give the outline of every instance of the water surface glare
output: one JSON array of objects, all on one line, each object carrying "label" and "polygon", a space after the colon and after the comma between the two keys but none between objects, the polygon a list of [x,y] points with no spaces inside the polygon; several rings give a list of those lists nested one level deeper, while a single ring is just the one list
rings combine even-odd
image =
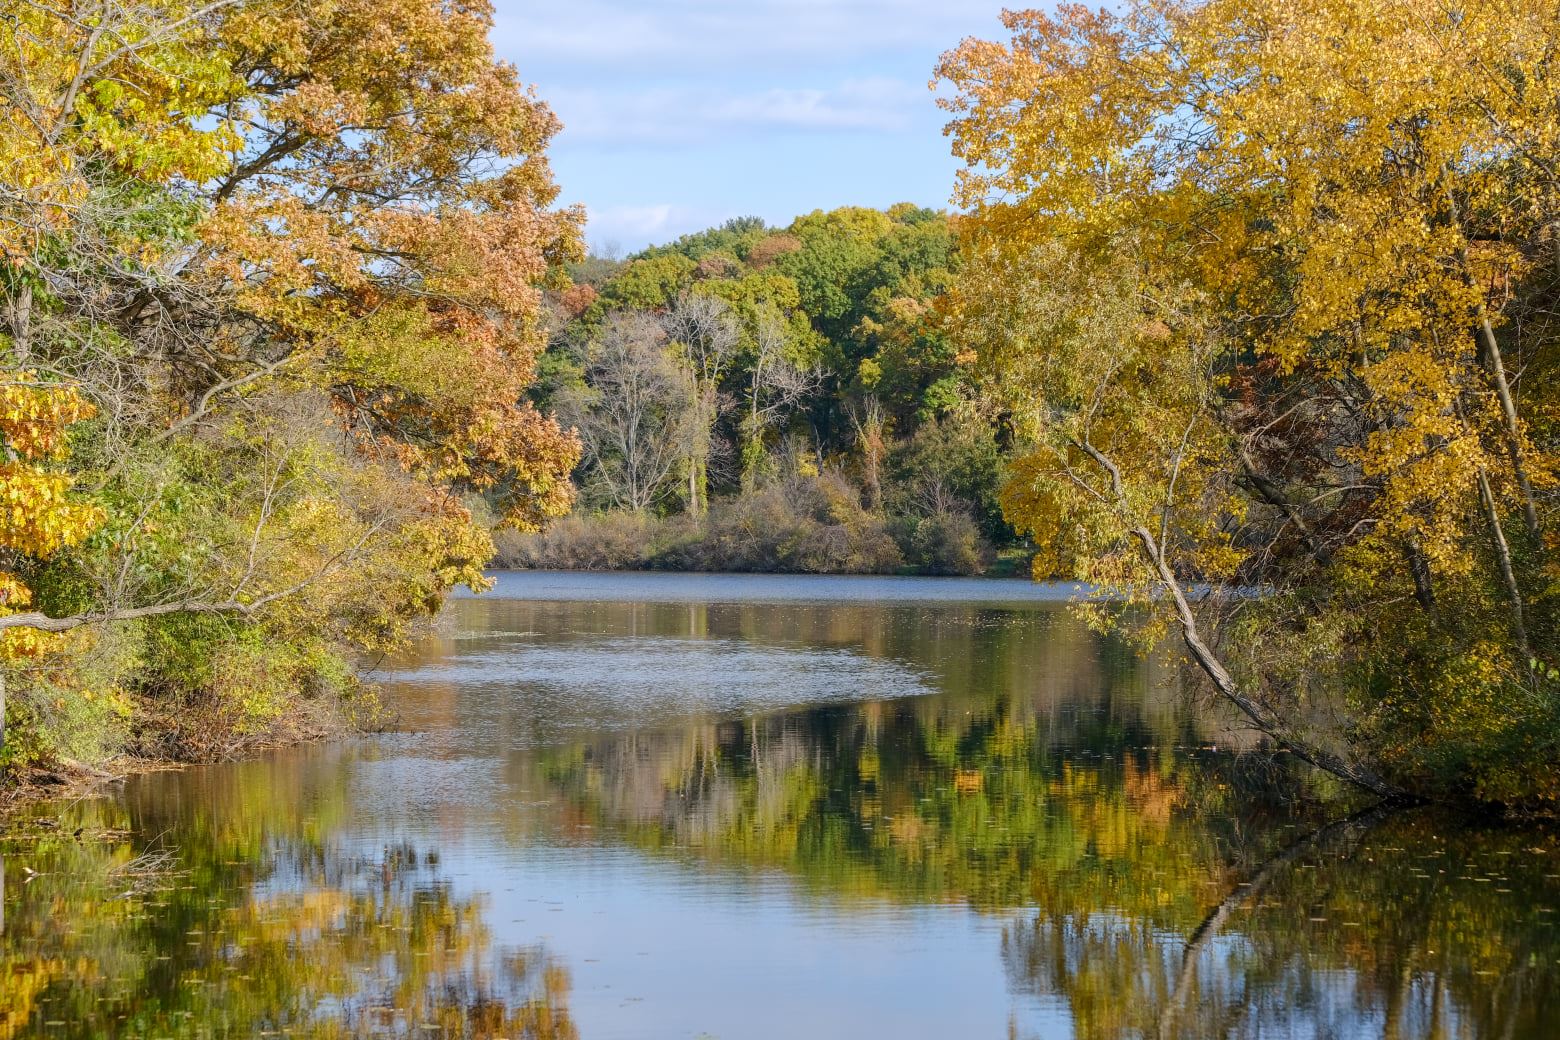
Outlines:
[{"label": "water surface glare", "polygon": [[1327,815],[1306,807],[1313,779],[1259,753],[1229,717],[1191,703],[1170,665],[1090,632],[1063,608],[1071,587],[977,580],[515,573],[501,575],[492,595],[454,600],[437,631],[378,674],[400,723],[391,732],[234,763],[135,778],[100,799],[49,806],[1,840],[0,1037],[172,1037],[797,1038],[1542,1038],[1560,1036],[1560,846],[1547,830],[1474,828],[1430,813]]}]

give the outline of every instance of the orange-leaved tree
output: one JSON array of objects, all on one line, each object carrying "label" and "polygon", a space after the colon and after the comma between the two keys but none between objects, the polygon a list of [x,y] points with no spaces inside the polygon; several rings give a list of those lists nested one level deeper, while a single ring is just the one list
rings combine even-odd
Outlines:
[{"label": "orange-leaved tree", "polygon": [[544,338],[539,294],[579,247],[580,212],[559,208],[544,152],[558,122],[490,49],[488,5],[430,0],[238,0],[63,3],[26,3],[0,27],[0,42],[21,60],[0,63],[0,285],[9,376],[55,401],[58,421],[81,420],[50,473],[102,521],[42,554],[5,544],[5,570],[34,574],[31,609],[0,616],[0,628],[54,631],[123,621],[126,671],[114,681],[151,700],[249,688],[224,718],[243,729],[268,726],[295,689],[348,690],[344,653],[391,646],[455,584],[482,585],[492,522],[533,526],[568,509],[575,440],[524,400]]}]

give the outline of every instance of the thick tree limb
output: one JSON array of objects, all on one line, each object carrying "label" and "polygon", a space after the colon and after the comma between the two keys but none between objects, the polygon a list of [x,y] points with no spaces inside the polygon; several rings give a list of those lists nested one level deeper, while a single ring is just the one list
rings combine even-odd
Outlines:
[{"label": "thick tree limb", "polygon": [[1480,465],[1476,470],[1476,480],[1487,524],[1490,531],[1510,609],[1513,633],[1518,641],[1524,662],[1531,657],[1532,653],[1526,629],[1522,596],[1516,576],[1510,549],[1496,508],[1496,504],[1487,473]]},{"label": "thick tree limb", "polygon": [[234,613],[248,615],[255,609],[253,605],[233,601],[221,603],[178,602],[83,613],[56,617],[35,611],[0,616],[0,630],[22,627],[53,633],[60,633],[90,624],[99,624],[180,613]]},{"label": "thick tree limb", "polygon": [[1185,644],[1193,659],[1222,695],[1248,717],[1256,727],[1280,745],[1313,766],[1384,798],[1401,798],[1404,793],[1367,768],[1350,762],[1294,736],[1280,718],[1265,705],[1245,694],[1219,659],[1203,640],[1198,623],[1182,588],[1152,534],[1146,527],[1138,526],[1130,532],[1138,541],[1172,598]]},{"label": "thick tree limb", "polygon": [[1200,627],[1180,582],[1153,533],[1144,525],[1131,523],[1126,505],[1120,469],[1115,462],[1086,440],[1074,440],[1075,444],[1108,473],[1119,514],[1172,599],[1184,642],[1194,661],[1224,698],[1234,705],[1261,731],[1281,746],[1313,766],[1383,798],[1402,799],[1404,793],[1368,768],[1345,760],[1294,735],[1286,724],[1267,706],[1245,694],[1228,670],[1202,637]]},{"label": "thick tree limb", "polygon": [[1535,546],[1541,543],[1541,531],[1536,508],[1535,496],[1527,470],[1519,422],[1513,396],[1507,378],[1500,348],[1487,313],[1481,307],[1479,315],[1479,334],[1483,348],[1482,353],[1500,404],[1505,427],[1507,451],[1511,461],[1513,473],[1521,490],[1525,525],[1529,536]]}]

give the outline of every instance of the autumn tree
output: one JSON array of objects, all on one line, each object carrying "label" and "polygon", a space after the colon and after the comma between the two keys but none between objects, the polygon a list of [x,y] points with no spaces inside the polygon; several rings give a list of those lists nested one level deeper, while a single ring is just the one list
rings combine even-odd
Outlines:
[{"label": "autumn tree", "polygon": [[693,373],[671,350],[659,323],[644,314],[622,314],[611,317],[596,342],[590,344],[584,366],[584,384],[561,401],[563,417],[576,431],[582,443],[587,486],[597,500],[628,511],[646,511],[676,491],[681,472],[708,442]]},{"label": "autumn tree", "polygon": [[[79,400],[72,434],[50,477],[80,498],[38,503],[37,525],[64,506],[100,517],[94,534],[56,546],[5,546],[28,569],[34,608],[0,617],[0,625],[56,631],[130,621],[146,652],[124,682],[148,694],[194,696],[219,678],[191,647],[289,679],[296,688],[342,689],[341,653],[393,644],[456,583],[480,584],[491,546],[483,514],[525,529],[568,510],[577,441],[525,400],[544,341],[542,290],[579,251],[580,212],[559,209],[544,152],[558,121],[491,52],[487,4],[405,0],[307,5],[287,0],[134,4],[16,3],[0,30],[8,59],[0,64],[0,239],[8,375],[56,401]],[[220,651],[206,640],[262,642],[287,662]],[[25,466],[32,449],[7,426],[7,450]],[[191,629],[190,615],[226,616],[222,624]]]},{"label": "autumn tree", "polygon": [[698,516],[708,508],[709,461],[713,447],[714,429],[724,405],[721,395],[721,381],[734,357],[739,341],[740,331],[729,306],[717,296],[701,293],[685,293],[660,317],[661,326],[687,370],[693,428],[696,432],[691,450],[687,454],[687,482],[686,505],[689,513]]},{"label": "autumn tree", "polygon": [[796,348],[787,340],[785,324],[766,308],[757,315],[751,334],[751,357],[748,368],[743,421],[742,478],[744,488],[753,489],[758,478],[766,456],[765,438],[769,430],[804,403],[822,385],[821,367],[798,359]]},{"label": "autumn tree", "polygon": [[[1548,672],[1554,649],[1549,503],[1552,402],[1536,374],[1552,364],[1557,204],[1551,158],[1560,124],[1552,69],[1560,27],[1553,4],[1503,0],[1448,10],[1407,0],[1143,2],[1119,12],[1009,12],[1009,44],[971,40],[943,59],[955,152],[963,161],[967,274],[952,310],[1030,445],[1007,496],[1008,515],[1042,543],[1040,568],[1135,592],[1160,621],[1179,627],[1191,658],[1258,728],[1320,766],[1378,792],[1463,793],[1526,807],[1552,806],[1560,792],[1560,703]],[[1262,587],[1263,597],[1196,599],[1195,585]]]}]

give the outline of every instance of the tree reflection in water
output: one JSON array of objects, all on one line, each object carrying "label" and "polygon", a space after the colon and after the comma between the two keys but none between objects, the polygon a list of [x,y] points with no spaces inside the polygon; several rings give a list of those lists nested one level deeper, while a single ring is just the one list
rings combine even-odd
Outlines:
[{"label": "tree reflection in water", "polygon": [[[28,890],[10,906],[0,950],[0,1040],[33,1035],[56,1037],[244,1037],[274,1035],[327,1038],[380,1036],[528,1040],[577,1040],[568,1009],[569,974],[542,949],[502,950],[494,948],[479,899],[457,897],[439,870],[437,853],[407,846],[386,848],[376,856],[353,855],[311,838],[297,826],[286,838],[267,830],[267,848],[252,847],[258,830],[213,828],[181,835],[186,844],[162,854],[126,839],[114,804],[93,803],[71,822],[82,834],[59,833],[26,842]],[[14,856],[10,863],[13,893],[19,867]]]},{"label": "tree reflection in water", "polygon": [[1011,991],[1066,1011],[1082,1040],[1259,1036],[1548,1037],[1560,1015],[1560,941],[1548,906],[1555,842],[1532,832],[1468,830],[1426,813],[1369,812],[1337,823],[1296,824],[1297,780],[1282,771],[1251,774],[1252,760],[1195,747],[1147,748],[1147,735],[1110,717],[1081,714],[1060,745],[999,699],[989,711],[954,717],[923,701],[819,709],[741,722],[602,738],[549,759],[551,783],[585,818],[643,850],[732,866],[780,867],[832,897],[918,902],[958,900],[990,914],[1012,914],[1001,947]]},{"label": "tree reflection in water", "polygon": [[[1560,1017],[1554,832],[1466,827],[1427,812],[1331,820],[1314,810],[1306,779],[1264,756],[1231,754],[1224,723],[1185,708],[1162,661],[1140,659],[1054,614],[969,607],[548,604],[501,600],[456,604],[461,636],[431,647],[405,700],[418,736],[197,772],[184,783],[134,783],[113,800],[79,806],[37,844],[7,844],[6,935],[0,941],[0,1036],[323,1036],[574,1037],[574,1017],[596,1014],[619,975],[590,957],[620,935],[591,914],[586,945],[552,940],[579,959],[580,992],[547,948],[502,948],[486,903],[451,880],[436,851],[491,840],[476,888],[514,882],[513,852],[542,846],[544,872],[630,848],[642,898],[657,900],[660,880],[788,873],[780,902],[804,908],[820,945],[908,918],[979,925],[948,942],[966,979],[1005,972],[1015,1035],[1110,1040],[1356,1036],[1404,1040],[1551,1040]],[[826,703],[745,717],[660,696],[650,717],[628,716],[616,702],[623,637],[662,674],[712,690],[724,681],[724,646],[765,648],[763,685]],[[791,668],[780,649],[880,659],[922,678],[936,695],[889,700],[842,685],[845,670]],[[690,1004],[729,991],[760,1001],[778,972],[755,983],[734,965],[676,991]],[[750,905],[732,901],[691,929],[714,946]],[[866,988],[837,1005],[865,1022],[882,1015]],[[815,994],[781,988],[772,998],[776,1016]],[[144,870],[166,834],[176,871]],[[583,902],[595,911],[610,909],[608,872]],[[406,847],[351,835],[422,835]],[[719,653],[682,654],[691,639],[709,639]],[[625,951],[678,949],[651,937]],[[948,912],[903,916],[899,908],[932,905]],[[539,675],[530,645],[549,649]]]}]

